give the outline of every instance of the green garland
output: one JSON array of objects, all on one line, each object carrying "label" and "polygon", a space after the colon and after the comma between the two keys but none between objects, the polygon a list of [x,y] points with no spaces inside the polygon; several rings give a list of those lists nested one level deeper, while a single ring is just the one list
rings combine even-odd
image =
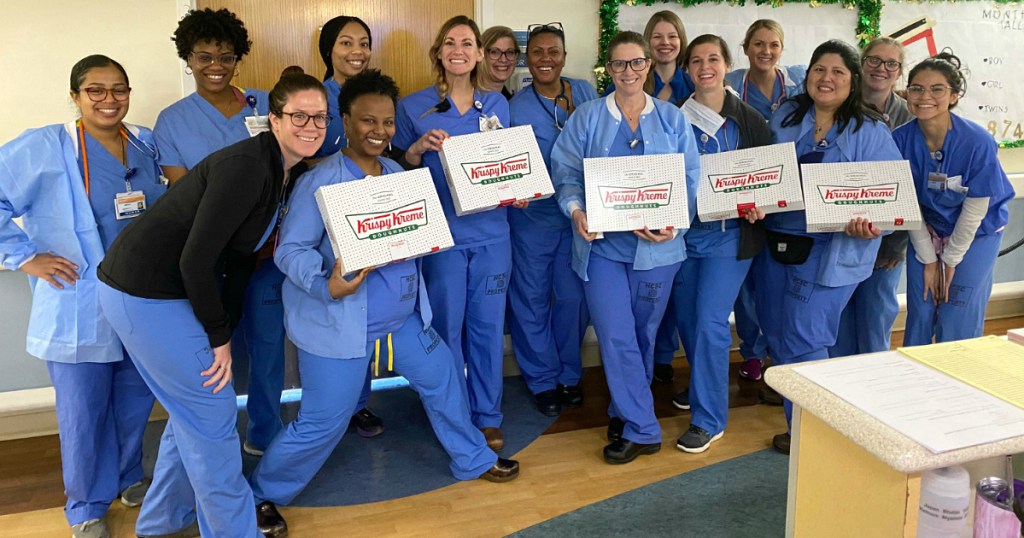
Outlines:
[{"label": "green garland", "polygon": [[[621,5],[634,6],[639,5],[650,6],[656,3],[673,3],[688,7],[709,3],[727,3],[731,5],[744,6],[748,0],[601,0],[599,11],[600,32],[598,46],[598,58],[594,69],[599,93],[603,93],[604,89],[612,82],[604,68],[607,58],[606,53],[608,44],[619,31],[618,23],[619,9]],[[839,4],[845,9],[858,9],[857,38],[861,47],[880,34],[880,22],[882,7],[882,0],[791,0],[791,2],[806,2],[812,8],[825,4]],[[1005,149],[1024,148],[1024,139],[999,142],[999,147]],[[751,0],[757,5],[769,4],[773,7],[780,7],[784,0]],[[989,0],[1001,4],[1014,4],[1019,0]],[[938,1],[955,2],[964,0],[938,0]],[[924,3],[920,0],[909,0],[916,3]],[[937,0],[929,0],[930,4]]]}]

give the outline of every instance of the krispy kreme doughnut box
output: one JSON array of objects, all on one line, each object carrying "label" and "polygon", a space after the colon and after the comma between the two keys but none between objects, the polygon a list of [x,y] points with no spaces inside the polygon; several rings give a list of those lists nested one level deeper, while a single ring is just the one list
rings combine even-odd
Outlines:
[{"label": "krispy kreme doughnut box", "polygon": [[670,154],[593,158],[584,159],[585,192],[588,229],[592,232],[608,232],[640,230],[646,227],[652,230],[663,229],[681,229],[689,227],[690,217],[685,177],[685,157],[682,153]]},{"label": "krispy kreme doughnut box", "polygon": [[890,161],[834,163],[800,165],[805,197],[805,213],[808,232],[835,232],[844,230],[851,219],[859,217],[868,218],[875,227],[884,230],[918,230],[922,225],[922,217],[908,160]]},{"label": "krispy kreme doughnut box", "polygon": [[554,189],[531,126],[528,125],[451,137],[444,140],[439,154],[452,195],[456,212],[459,216],[481,212],[512,204],[517,201],[547,198],[554,194]]},{"label": "krispy kreme doughnut box", "polygon": [[445,250],[453,246],[453,240],[428,168],[379,176],[369,176],[360,180],[323,186],[317,189],[315,197],[336,257],[341,259],[346,274],[373,266],[380,266],[396,261],[413,258]]},{"label": "krispy kreme doughnut box", "polygon": [[798,163],[793,142],[712,154],[701,155],[701,181],[698,188],[697,199],[698,217],[704,222],[718,221],[741,216],[749,209],[756,207],[767,213],[801,210],[804,206]]}]

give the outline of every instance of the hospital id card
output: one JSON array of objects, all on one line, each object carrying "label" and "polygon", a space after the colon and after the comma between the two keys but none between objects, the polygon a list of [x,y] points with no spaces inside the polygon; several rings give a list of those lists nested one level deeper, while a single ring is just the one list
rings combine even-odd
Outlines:
[{"label": "hospital id card", "polygon": [[270,131],[269,115],[264,115],[262,116],[249,116],[245,117],[245,124],[250,137],[254,137],[261,133]]},{"label": "hospital id card", "polygon": [[928,180],[927,185],[929,190],[940,191],[945,191],[947,187],[947,181],[948,179],[946,174],[937,172],[928,173]]},{"label": "hospital id card", "polygon": [[121,220],[133,218],[145,212],[146,208],[146,200],[144,191],[128,191],[130,192],[118,193],[115,198],[115,214],[117,220]]}]

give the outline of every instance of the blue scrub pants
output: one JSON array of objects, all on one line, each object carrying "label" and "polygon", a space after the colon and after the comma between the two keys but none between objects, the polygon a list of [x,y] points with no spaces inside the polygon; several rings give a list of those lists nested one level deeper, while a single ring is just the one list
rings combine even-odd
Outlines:
[{"label": "blue scrub pants", "polygon": [[897,290],[903,271],[903,263],[890,270],[880,268],[874,270],[869,278],[858,285],[842,314],[836,344],[829,348],[829,357],[841,357],[889,350],[891,331],[899,311],[897,296]]},{"label": "blue scrub pants", "polygon": [[60,441],[64,490],[67,497],[65,512],[69,526],[104,517],[110,504],[125,488],[142,480],[142,444],[144,431],[153,406],[154,397],[126,353],[124,360],[108,363],[66,363],[46,361],[56,398],[56,412]]},{"label": "blue scrub pants", "polygon": [[[678,307],[676,305],[675,298],[677,293],[676,288],[683,285],[678,272],[673,280],[672,288],[664,315],[656,333],[654,355],[654,364],[671,364],[680,345],[680,334],[678,330],[679,322],[677,318]],[[685,358],[689,362],[689,354]]]},{"label": "blue scrub pants", "polygon": [[661,429],[656,417],[650,385],[653,375],[653,353],[656,334],[666,308],[674,277],[679,268],[679,263],[646,270],[635,270],[632,263],[613,261],[591,252],[588,270],[589,279],[583,286],[601,351],[602,361],[611,395],[610,416],[622,419],[625,423],[623,438],[638,443],[648,444],[661,442]]},{"label": "blue scrub pants", "polygon": [[763,362],[767,356],[768,350],[767,340],[762,333],[758,320],[755,302],[756,292],[756,282],[758,275],[754,272],[748,272],[733,308],[736,331],[740,341],[739,351],[744,360],[756,359]]},{"label": "blue scrub pants", "polygon": [[732,340],[728,318],[743,282],[752,264],[752,259],[739,260],[733,257],[688,258],[682,263],[677,281],[681,284],[673,287],[673,300],[676,308],[675,315],[685,351],[690,363],[690,400],[692,413],[691,424],[702,428],[714,435],[725,430],[727,421],[729,394],[729,356]]},{"label": "blue scrub pants", "polygon": [[511,266],[511,253],[510,240],[485,245],[453,249],[426,257],[422,261],[422,275],[425,281],[433,313],[433,325],[448,345],[458,370],[466,366],[469,401],[473,423],[479,428],[500,427],[503,416],[500,408],[503,385],[503,349],[506,294]]},{"label": "blue scrub pants", "polygon": [[929,345],[934,337],[936,342],[946,342],[982,336],[986,308],[992,291],[994,266],[998,254],[1002,233],[976,236],[961,262],[957,267],[949,291],[949,302],[935,306],[930,299],[924,301],[923,266],[918,260],[912,244],[908,247],[907,262],[907,319],[904,346]]},{"label": "blue scrub pants", "polygon": [[509,301],[511,311],[510,328],[513,349],[522,375],[532,393],[536,394],[555,389],[558,384],[569,386],[578,385],[581,377],[581,346],[588,322],[582,283],[571,267],[572,230],[568,226],[558,229],[540,226],[513,210],[510,214],[513,269],[510,282]]},{"label": "blue scrub pants", "polygon": [[[366,356],[359,359],[337,359],[318,356],[299,349],[299,366],[303,384],[303,396],[299,414],[271,444],[250,478],[254,495],[259,502],[266,500],[286,506],[300,493],[319,470],[342,438],[356,406],[367,364],[374,360],[376,342],[368,342]],[[409,381],[410,385],[419,395],[437,437],[451,458],[450,468],[453,475],[460,480],[476,479],[496,463],[497,455],[488,448],[484,436],[471,422],[466,392],[461,369],[456,367],[449,348],[431,327],[424,330],[421,318],[414,313],[392,337],[394,368]],[[386,361],[386,338],[381,338],[381,361]]]},{"label": "blue scrub pants", "polygon": [[153,480],[136,523],[136,532],[141,535],[169,534],[187,527],[197,518],[202,536],[210,538],[238,537],[261,538],[256,525],[255,505],[251,491],[243,475],[237,428],[236,393],[230,384],[216,394],[201,385],[207,380],[199,374],[211,366],[214,358],[207,335],[195,316],[188,300],[162,300],[138,298],[101,284],[99,298],[103,312],[124,344],[142,377],[170,416],[161,439]]},{"label": "blue scrub pants", "polygon": [[[829,358],[828,348],[835,344],[839,328],[840,314],[856,288],[856,284],[837,287],[822,286],[815,283],[819,275],[821,260],[828,247],[828,241],[816,238],[807,261],[799,265],[783,265],[772,258],[767,247],[755,258],[754,270],[760,277],[756,291],[756,303],[762,331],[773,354],[773,365],[790,364]],[[788,424],[791,420],[792,404],[788,399],[783,402]]]},{"label": "blue scrub pants", "polygon": [[249,380],[247,404],[248,421],[247,428],[247,441],[259,449],[264,449],[283,427],[280,415],[280,403],[284,382],[284,344],[285,340],[284,315],[281,294],[281,287],[285,277],[272,261],[268,258],[260,264],[247,286],[243,312],[240,323],[243,330],[249,359]]}]

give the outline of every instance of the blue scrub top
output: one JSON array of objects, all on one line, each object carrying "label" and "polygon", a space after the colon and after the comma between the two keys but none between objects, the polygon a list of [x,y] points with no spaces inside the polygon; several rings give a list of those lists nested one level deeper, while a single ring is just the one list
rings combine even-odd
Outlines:
[{"label": "blue scrub top", "polygon": [[318,158],[326,157],[335,153],[347,146],[347,141],[345,137],[345,132],[338,103],[338,99],[342,88],[340,84],[332,77],[327,80],[323,83],[328,95],[328,114],[332,119],[330,125],[328,125],[324,142],[320,149],[313,157]]},{"label": "blue scrub top", "polygon": [[737,93],[741,100],[750,105],[764,117],[766,121],[770,120],[773,113],[785,100],[804,92],[803,84],[806,77],[807,66],[803,65],[787,66],[776,66],[776,79],[771,98],[766,97],[754,84],[749,84],[746,79],[747,69],[738,69],[726,74],[726,81]]},{"label": "blue scrub top", "polygon": [[[481,110],[471,106],[464,114],[460,114],[450,97],[445,97],[451,107],[445,112],[434,111],[424,116],[426,112],[439,103],[439,90],[435,85],[404,97],[398,104],[396,119],[396,132],[392,142],[395,147],[407,149],[425,133],[432,129],[442,129],[451,136],[470,134],[480,132],[479,118],[483,115],[496,115],[504,127],[510,125],[508,101],[498,92],[477,92],[474,99],[482,105]],[[428,151],[423,156],[423,163],[430,171],[452,234],[456,249],[485,245],[509,239],[507,208],[503,207],[488,211],[462,216],[456,215],[452,197],[438,152]]]},{"label": "blue scrub top", "polygon": [[[99,231],[104,250],[109,249],[119,233],[138,217],[116,220],[115,197],[127,191],[125,179],[127,170],[117,157],[113,155],[98,141],[89,134],[85,132],[86,150],[89,165],[90,189],[88,197]],[[130,179],[131,191],[144,191],[146,199],[146,209],[150,208],[167,189],[161,184],[159,170],[156,164],[156,150],[147,146],[130,134],[131,141],[125,141],[126,154],[128,167],[132,171]],[[84,175],[82,160],[79,155],[79,169]]]},{"label": "blue scrub top", "polygon": [[[709,257],[735,257],[739,249],[740,233],[740,223],[738,218],[734,218],[704,223],[696,216],[690,228],[686,234],[687,252],[688,257],[696,258]],[[732,118],[726,118],[725,122],[712,138],[696,126],[692,126],[698,150],[701,155],[719,153],[739,149],[739,126]]]},{"label": "blue scrub top", "polygon": [[[1000,231],[1008,222],[1008,201],[1014,198],[1015,193],[997,157],[997,145],[991,135],[978,124],[964,119],[951,113],[952,127],[947,133],[941,152],[943,157],[940,162],[932,157],[917,118],[893,131],[893,137],[902,154],[910,163],[918,198],[925,221],[932,226],[941,238],[951,236],[966,197],[989,197],[989,209],[976,232],[976,236],[988,235]],[[951,189],[941,191],[928,189],[928,174],[938,171],[951,178],[959,175],[962,179],[962,185],[968,188],[968,193],[958,193]]]},{"label": "blue scrub top", "polygon": [[[555,106],[553,102],[538,94],[530,85],[513,96],[509,104],[510,108],[511,126],[531,125],[544,161],[550,173],[551,168],[550,153],[561,130],[555,125],[557,116],[557,123],[564,128],[568,119],[565,111]],[[553,196],[544,200],[531,201],[528,207],[519,211],[535,224],[549,228],[563,228],[571,225],[571,221],[565,218],[558,207],[557,200]],[[597,98],[596,91],[587,81],[562,78],[571,88],[573,105],[578,108],[581,104]]]},{"label": "blue scrub top", "polygon": [[[636,252],[639,239],[633,231],[627,232],[604,232],[604,238],[593,241],[592,246],[592,253],[610,260],[626,263],[632,263],[636,257]],[[635,131],[631,130],[627,121],[622,121],[609,148],[608,157],[615,157],[644,155],[644,145],[642,129],[639,125]],[[630,148],[630,143],[635,141],[634,147]]]},{"label": "blue scrub top", "polygon": [[[371,342],[383,337],[399,329],[410,315],[415,312],[417,293],[419,285],[419,274],[414,260],[407,260],[381,267],[369,273],[364,284],[367,289],[367,341]],[[355,178],[363,178],[367,175],[357,164],[346,156],[343,162]]]},{"label": "blue scrub top", "polygon": [[[160,152],[159,162],[160,166],[172,166],[190,169],[212,153],[250,137],[245,124],[245,117],[253,115],[253,109],[247,103],[239,113],[229,118],[224,117],[215,107],[197,93],[192,93],[164,109],[158,116],[154,130],[154,136]],[[256,110],[260,116],[269,114],[269,97],[266,91],[247,89],[239,89],[244,100],[250,96],[256,99]]]}]

